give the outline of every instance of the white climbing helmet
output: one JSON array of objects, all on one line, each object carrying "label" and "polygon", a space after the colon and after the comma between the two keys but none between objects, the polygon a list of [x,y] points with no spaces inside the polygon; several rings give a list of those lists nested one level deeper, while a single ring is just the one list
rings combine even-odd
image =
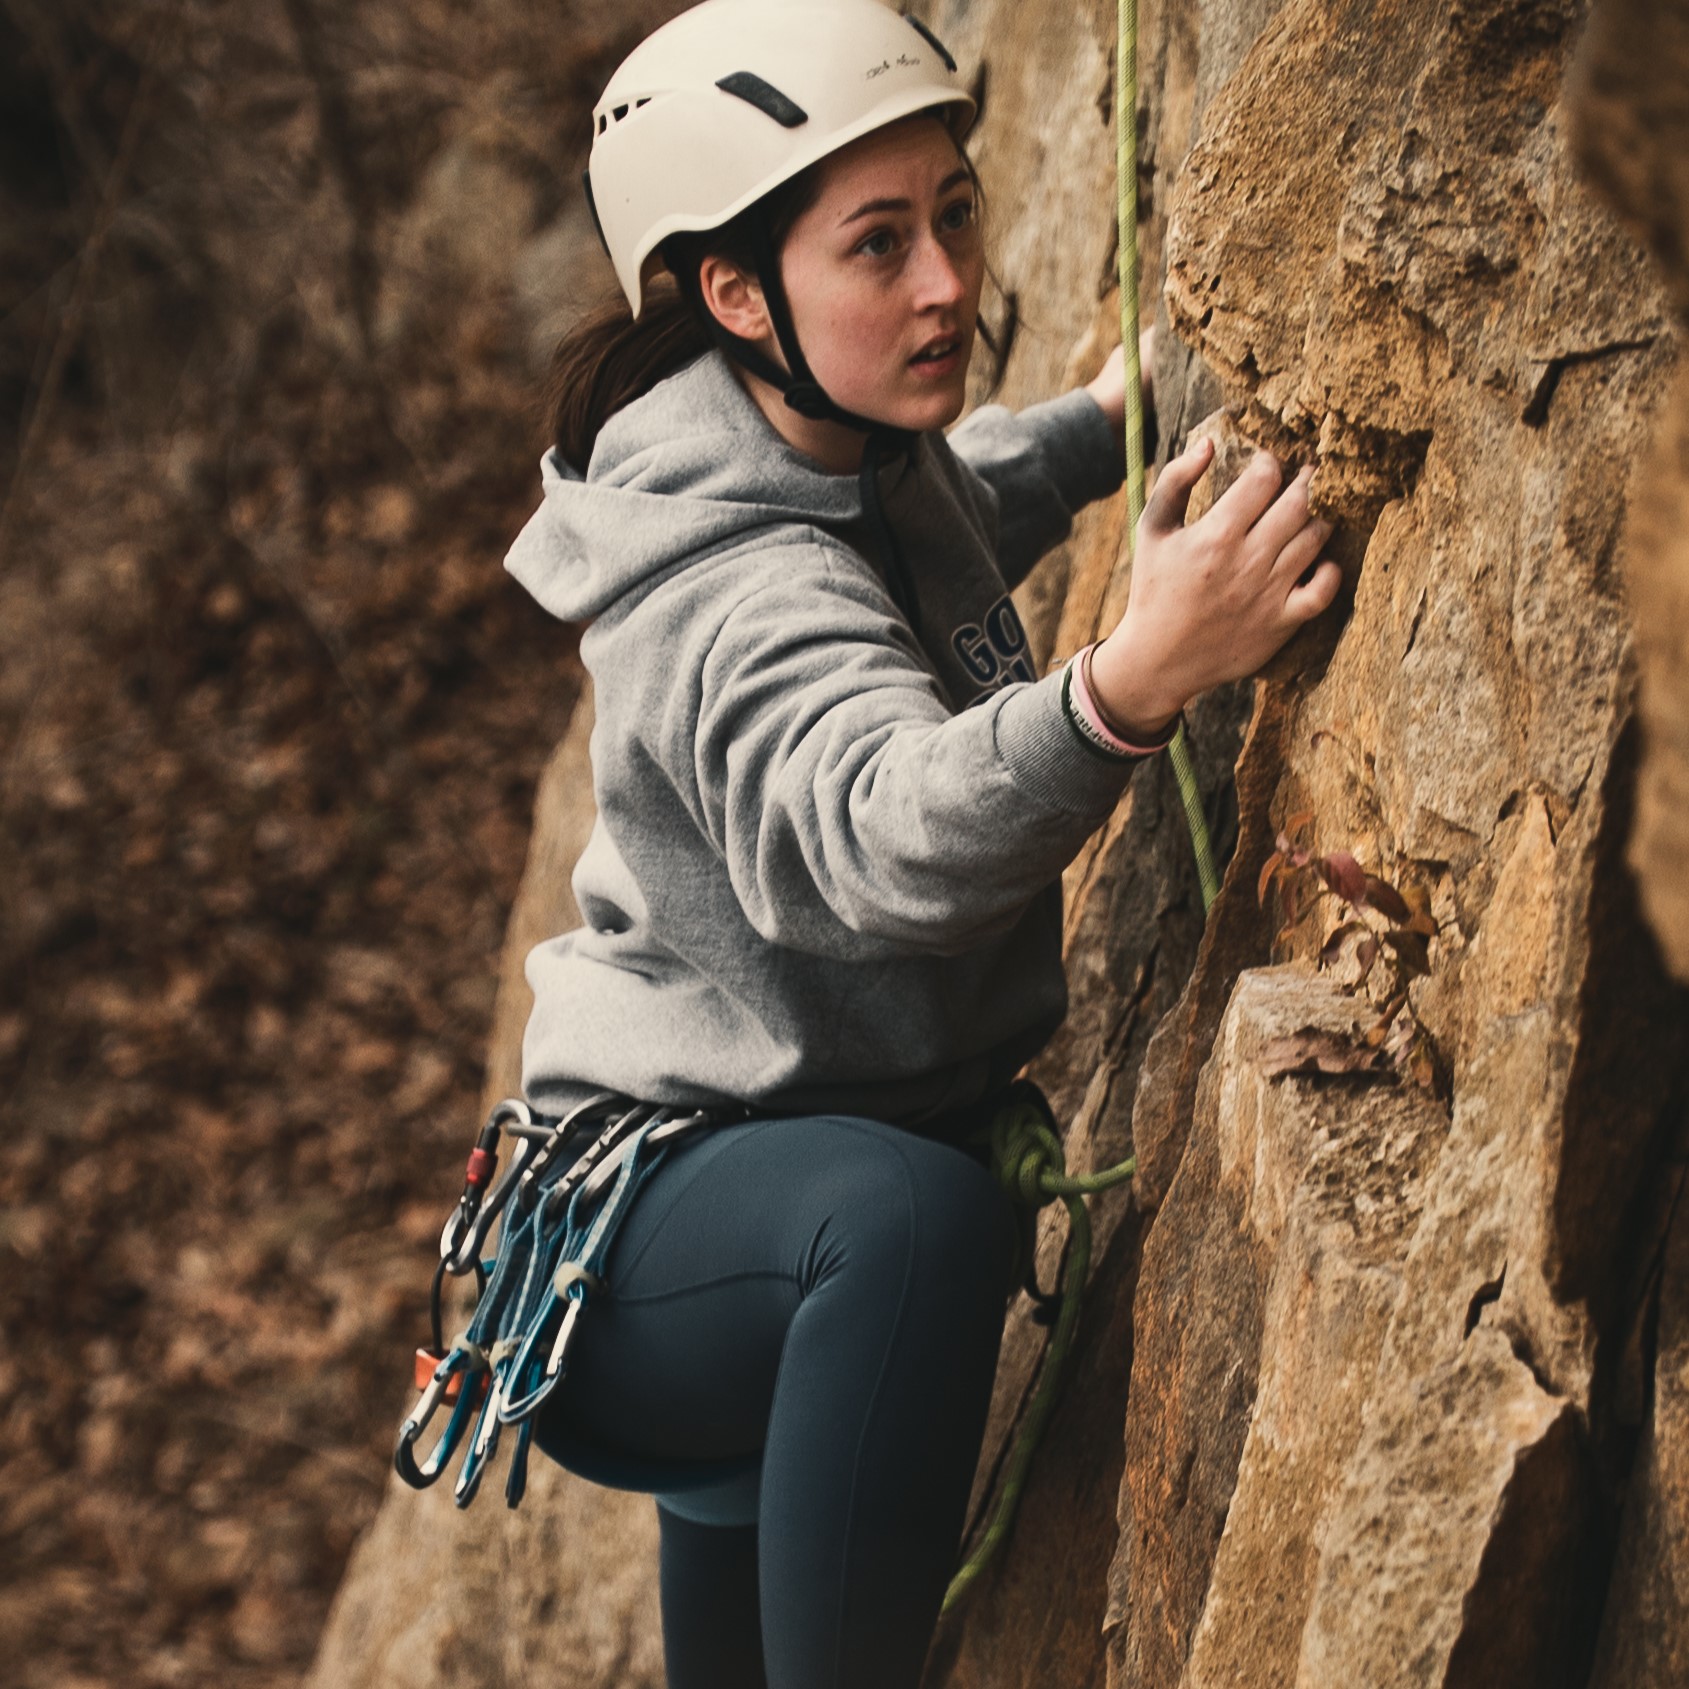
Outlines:
[{"label": "white climbing helmet", "polygon": [[647,268],[659,244],[673,233],[717,228],[778,185],[859,136],[921,110],[936,109],[960,140],[975,116],[975,102],[958,82],[954,60],[924,25],[875,0],[705,0],[646,37],[615,72],[596,107],[587,186],[601,235],[635,318],[640,314]]}]

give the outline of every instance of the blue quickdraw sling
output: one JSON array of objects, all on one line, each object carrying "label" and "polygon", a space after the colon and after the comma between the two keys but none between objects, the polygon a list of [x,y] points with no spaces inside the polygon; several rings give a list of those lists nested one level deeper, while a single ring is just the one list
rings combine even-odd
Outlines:
[{"label": "blue quickdraw sling", "polygon": [[[679,1140],[738,1115],[641,1103],[600,1092],[559,1121],[537,1121],[524,1101],[506,1100],[493,1109],[470,1156],[463,1195],[442,1233],[432,1292],[433,1346],[418,1352],[419,1399],[400,1429],[393,1465],[404,1482],[420,1490],[436,1482],[468,1437],[453,1497],[460,1508],[472,1502],[507,1425],[519,1427],[504,1493],[513,1508],[524,1494],[535,1415],[567,1373],[568,1354],[588,1300],[604,1290],[603,1264],[637,1193]],[[442,1340],[440,1307],[444,1278],[475,1274],[480,1294],[467,1328],[447,1348]],[[416,1442],[442,1405],[452,1410],[433,1448],[419,1461]],[[488,1194],[504,1134],[518,1141],[508,1172]],[[490,1272],[480,1258],[486,1236],[502,1213],[503,1225]]]}]

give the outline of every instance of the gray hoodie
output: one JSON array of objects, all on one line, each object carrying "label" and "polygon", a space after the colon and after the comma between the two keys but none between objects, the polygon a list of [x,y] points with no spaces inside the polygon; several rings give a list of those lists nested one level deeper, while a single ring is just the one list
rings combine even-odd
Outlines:
[{"label": "gray hoodie", "polygon": [[830,474],[778,437],[717,352],[709,352],[615,415],[600,434],[584,480],[551,451],[541,461],[545,500],[511,547],[505,567],[556,617],[587,623],[580,650],[594,683],[597,717],[590,744],[598,819],[571,882],[585,925],[535,947],[526,964],[536,1001],[524,1042],[524,1087],[532,1104],[555,1113],[600,1087],[667,1103],[740,1101],[796,1112],[845,1111],[910,1124],[970,1103],[1011,1076],[1053,1033],[1067,1007],[1060,949],[1060,872],[1116,802],[1132,767],[1087,747],[1063,716],[1059,675],[1037,680],[1009,588],[1069,532],[1074,511],[1120,484],[1119,449],[1100,407],[1082,390],[1019,413],[983,406],[949,436],[921,434],[912,462],[887,465],[877,484],[916,592],[919,638],[892,603],[853,476]]}]

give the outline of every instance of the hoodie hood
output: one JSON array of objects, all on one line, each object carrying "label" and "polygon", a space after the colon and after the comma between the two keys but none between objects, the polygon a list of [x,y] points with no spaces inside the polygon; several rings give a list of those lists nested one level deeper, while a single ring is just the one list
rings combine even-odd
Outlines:
[{"label": "hoodie hood", "polygon": [[551,449],[540,459],[544,499],[505,557],[505,567],[549,613],[568,621],[590,621],[631,591],[647,585],[678,563],[725,547],[773,525],[810,524],[844,537],[858,531],[863,516],[857,476],[830,473],[783,440],[735,378],[721,351],[712,349],[615,414],[601,431],[584,478]]}]

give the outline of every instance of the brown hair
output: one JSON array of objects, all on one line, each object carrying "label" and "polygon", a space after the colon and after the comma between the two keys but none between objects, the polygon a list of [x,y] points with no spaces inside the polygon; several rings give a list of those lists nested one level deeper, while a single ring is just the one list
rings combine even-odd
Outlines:
[{"label": "brown hair", "polygon": [[710,347],[710,336],[670,276],[660,276],[646,286],[643,315],[636,322],[620,292],[605,298],[565,332],[552,354],[544,390],[544,403],[553,443],[562,458],[584,475],[597,435],[611,415]]},{"label": "brown hair", "polygon": [[543,395],[552,439],[563,459],[584,474],[600,429],[616,412],[715,344],[701,314],[707,307],[690,297],[674,278],[681,273],[695,279],[705,255],[725,257],[747,275],[756,275],[750,218],[759,212],[767,217],[772,246],[778,253],[796,221],[818,196],[819,168],[811,165],[717,230],[671,236],[659,248],[668,273],[655,276],[644,290],[643,309],[637,321],[619,289],[564,333],[552,355]]},{"label": "brown hair", "polygon": [[[564,460],[584,475],[600,430],[615,413],[716,344],[701,314],[709,308],[674,279],[681,274],[694,280],[705,255],[724,257],[749,276],[757,272],[750,230],[752,215],[766,215],[773,249],[779,253],[794,224],[819,196],[822,160],[781,185],[719,229],[669,237],[659,249],[669,274],[655,276],[644,291],[643,310],[637,321],[619,290],[592,309],[563,334],[552,354],[543,394],[551,441]],[[971,159],[958,141],[957,151],[972,180],[978,206],[983,213],[983,193]],[[978,334],[989,350],[998,356],[997,341],[981,318]]]}]

